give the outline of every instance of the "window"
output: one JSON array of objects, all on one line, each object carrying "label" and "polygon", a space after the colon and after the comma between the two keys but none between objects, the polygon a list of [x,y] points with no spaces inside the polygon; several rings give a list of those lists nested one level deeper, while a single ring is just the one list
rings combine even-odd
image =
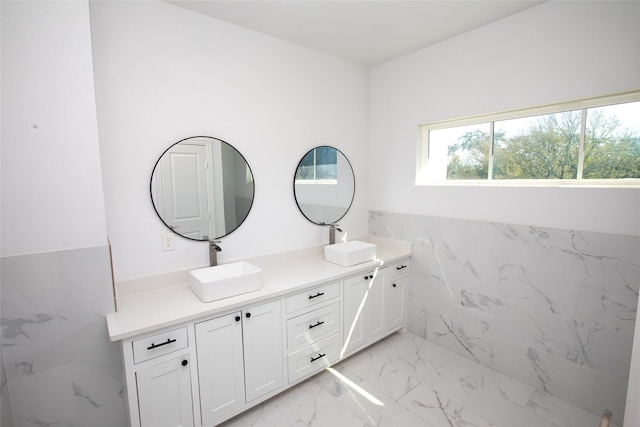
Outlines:
[{"label": "window", "polygon": [[325,146],[321,146],[309,151],[302,159],[296,171],[295,180],[298,183],[316,183],[333,184],[337,183],[337,150],[331,147]]},{"label": "window", "polygon": [[483,182],[495,181],[515,183],[560,181],[564,183],[593,183],[618,184],[623,183],[640,184],[640,92],[630,94],[596,99],[567,104],[422,126],[422,138],[419,149],[418,184],[438,183]]}]

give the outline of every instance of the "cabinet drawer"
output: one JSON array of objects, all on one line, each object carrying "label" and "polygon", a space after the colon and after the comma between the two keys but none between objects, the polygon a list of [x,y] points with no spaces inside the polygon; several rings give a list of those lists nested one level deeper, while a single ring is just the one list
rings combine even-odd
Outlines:
[{"label": "cabinet drawer", "polygon": [[403,261],[395,263],[390,266],[390,275],[393,277],[403,275],[405,275],[409,273],[409,260],[403,260]]},{"label": "cabinet drawer", "polygon": [[145,338],[133,341],[133,353],[134,363],[140,363],[172,352],[181,349],[188,347],[187,328],[183,327],[181,328],[164,332]]},{"label": "cabinet drawer", "polygon": [[306,308],[315,306],[320,303],[325,302],[340,295],[340,282],[334,282],[332,283],[318,286],[288,297],[286,299],[286,310],[287,314]]},{"label": "cabinet drawer", "polygon": [[292,383],[302,378],[317,372],[339,361],[342,338],[340,333],[336,334],[293,353],[288,355],[288,368],[289,382]]},{"label": "cabinet drawer", "polygon": [[328,306],[312,311],[291,319],[287,321],[287,349],[292,350],[309,345],[317,339],[321,337],[329,335],[338,331],[341,325],[340,318],[340,305],[338,301]]}]

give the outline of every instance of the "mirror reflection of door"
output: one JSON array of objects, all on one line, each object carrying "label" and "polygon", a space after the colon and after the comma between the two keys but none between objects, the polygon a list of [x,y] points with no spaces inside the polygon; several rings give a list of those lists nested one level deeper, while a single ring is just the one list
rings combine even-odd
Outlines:
[{"label": "mirror reflection of door", "polygon": [[195,141],[193,143],[176,145],[163,156],[160,166],[161,180],[160,193],[163,218],[168,226],[186,237],[194,239],[201,239],[205,236],[212,235],[209,231],[209,203],[213,202],[209,200],[207,189],[209,180],[208,175],[209,165],[207,161],[207,148],[206,144]]},{"label": "mirror reflection of door", "polygon": [[168,148],[156,163],[152,173],[150,186],[152,203],[158,215],[165,225],[181,236],[195,240],[208,240],[217,239],[227,235],[239,227],[246,218],[252,206],[255,191],[252,171],[245,159],[233,146],[217,138],[202,136],[195,136],[179,141]]}]

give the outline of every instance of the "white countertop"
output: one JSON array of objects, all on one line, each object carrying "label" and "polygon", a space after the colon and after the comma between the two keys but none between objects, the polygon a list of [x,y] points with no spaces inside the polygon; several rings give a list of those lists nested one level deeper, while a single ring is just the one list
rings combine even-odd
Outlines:
[{"label": "white countertop", "polygon": [[117,311],[106,316],[109,336],[111,341],[117,341],[163,328],[241,308],[254,303],[265,301],[308,287],[338,279],[348,275],[390,264],[411,255],[411,243],[402,241],[375,237],[369,237],[361,240],[377,244],[377,260],[348,267],[344,267],[325,261],[322,246],[246,260],[262,269],[262,288],[256,291],[206,303],[202,302],[192,291],[189,281],[188,270],[147,278],[136,279],[116,284],[118,295],[116,299]]}]

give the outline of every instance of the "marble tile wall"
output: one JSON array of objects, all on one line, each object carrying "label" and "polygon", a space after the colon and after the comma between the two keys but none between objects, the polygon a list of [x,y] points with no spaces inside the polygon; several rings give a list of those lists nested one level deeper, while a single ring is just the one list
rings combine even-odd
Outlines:
[{"label": "marble tile wall", "polygon": [[13,427],[13,417],[11,407],[10,399],[8,391],[6,372],[4,365],[4,358],[2,348],[0,348],[0,380],[1,378],[0,387],[0,426]]},{"label": "marble tile wall", "polygon": [[[126,425],[121,359],[118,344],[108,341],[105,314],[114,311],[110,263],[108,246],[61,251],[0,258],[1,313],[3,364],[2,402],[3,408],[2,425],[6,427],[67,426],[117,427]],[[10,400],[10,408],[5,406]]]},{"label": "marble tile wall", "polygon": [[371,211],[369,215],[369,231],[371,235],[401,239],[413,242],[412,267],[410,281],[409,331],[535,387],[539,392],[560,398],[599,416],[605,408],[612,410],[618,420],[623,417],[640,283],[640,237],[599,233]]}]

